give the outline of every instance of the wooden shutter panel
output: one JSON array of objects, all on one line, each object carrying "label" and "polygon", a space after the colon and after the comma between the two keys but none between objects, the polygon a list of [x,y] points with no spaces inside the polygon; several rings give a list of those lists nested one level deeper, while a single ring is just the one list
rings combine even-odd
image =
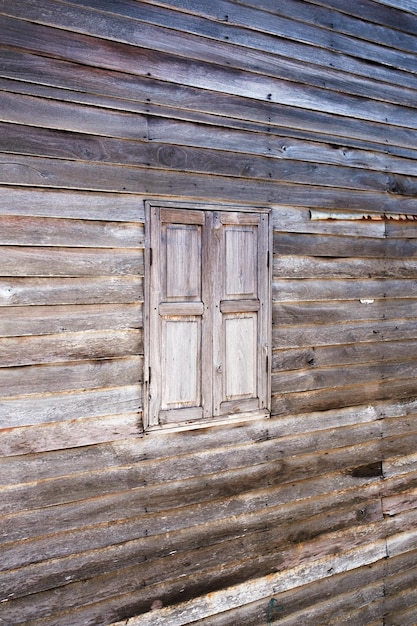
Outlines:
[{"label": "wooden shutter panel", "polygon": [[268,405],[267,381],[268,375],[268,325],[269,309],[268,230],[268,218],[267,214],[236,212],[220,212],[216,218],[218,237],[217,267],[215,273],[217,284],[217,300],[213,334],[215,339],[214,416],[265,409]]},{"label": "wooden shutter panel", "polygon": [[150,318],[149,322],[151,342],[149,359],[150,367],[150,381],[148,385],[148,417],[149,425],[163,424],[203,418],[203,397],[204,393],[202,375],[205,358],[203,344],[205,337],[202,326],[204,285],[202,268],[203,254],[203,240],[206,234],[204,211],[184,210],[151,207],[151,236],[152,258],[150,288]]},{"label": "wooden shutter panel", "polygon": [[227,211],[171,208],[147,205],[147,241],[148,257],[146,277],[145,317],[146,341],[144,420],[145,427],[181,424],[207,418],[223,417],[229,414],[247,413],[264,415],[269,407],[270,293],[270,270],[268,266],[269,234],[269,215],[265,212]]}]

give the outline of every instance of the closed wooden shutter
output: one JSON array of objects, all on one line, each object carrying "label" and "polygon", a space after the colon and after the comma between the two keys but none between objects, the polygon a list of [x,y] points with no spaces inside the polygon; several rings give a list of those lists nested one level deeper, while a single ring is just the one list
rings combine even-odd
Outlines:
[{"label": "closed wooden shutter", "polygon": [[179,424],[208,418],[264,409],[268,407],[269,275],[267,255],[269,240],[268,213],[205,210],[150,206],[148,210],[149,238],[149,252],[146,320],[147,340],[146,390],[145,407],[148,426]]},{"label": "closed wooden shutter", "polygon": [[151,228],[152,262],[150,268],[150,348],[149,421],[151,425],[200,419],[203,415],[203,400],[202,379],[203,361],[208,356],[202,345],[203,337],[202,325],[204,288],[203,282],[202,259],[205,215],[203,211],[185,211],[153,207],[151,217]]},{"label": "closed wooden shutter", "polygon": [[214,415],[246,412],[267,407],[268,333],[267,328],[269,292],[268,269],[268,215],[257,213],[231,212],[221,212],[215,218],[218,243],[215,304],[216,317],[213,324],[214,350],[216,362],[216,378],[214,388]]}]

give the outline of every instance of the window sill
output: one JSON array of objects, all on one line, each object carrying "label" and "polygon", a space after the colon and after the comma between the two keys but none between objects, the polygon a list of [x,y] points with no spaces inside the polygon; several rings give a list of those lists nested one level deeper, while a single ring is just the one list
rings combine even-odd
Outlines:
[{"label": "window sill", "polygon": [[226,425],[233,425],[270,418],[270,412],[266,410],[256,411],[257,412],[231,414],[219,417],[213,417],[202,419],[196,421],[153,426],[148,427],[145,432],[145,435],[157,432],[177,432],[201,429]]}]

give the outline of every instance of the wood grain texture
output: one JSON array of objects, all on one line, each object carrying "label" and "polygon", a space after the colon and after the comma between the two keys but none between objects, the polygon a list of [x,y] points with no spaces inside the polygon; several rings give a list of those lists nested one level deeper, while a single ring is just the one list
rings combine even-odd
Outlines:
[{"label": "wood grain texture", "polygon": [[0,306],[54,305],[99,304],[143,302],[143,281],[141,277],[135,276],[95,276],[78,278],[70,277],[16,277],[0,278]]},{"label": "wood grain texture", "polygon": [[0,361],[3,367],[8,367],[46,363],[67,362],[72,360],[93,359],[102,359],[139,354],[143,354],[142,335],[140,331],[131,330],[119,331],[106,330],[105,331],[70,333],[66,332],[58,335],[46,335],[39,337],[14,337],[0,338]]},{"label": "wood grain texture", "polygon": [[[166,168],[258,179],[269,179],[308,184],[313,174],[322,179],[324,185],[361,189],[387,190],[395,183],[405,191],[413,189],[415,171],[409,161],[381,154],[377,160],[372,150],[338,150],[328,144],[313,143],[286,137],[277,137],[278,145],[271,149],[271,135],[259,132],[250,137],[242,131],[234,131],[217,129],[217,133],[201,130],[197,142],[192,124],[173,125],[165,131],[164,127],[150,133],[152,143],[82,135],[78,133],[70,134],[55,130],[35,129],[22,125],[0,124],[1,135],[0,144],[1,151],[10,154],[60,158],[78,161],[132,165],[138,165],[162,169]],[[232,150],[232,146],[239,146],[240,154]],[[387,172],[396,172],[395,179]],[[161,139],[155,142],[154,137]]]},{"label": "wood grain texture", "polygon": [[[326,98],[321,87],[311,87],[298,84],[288,84],[287,80],[249,72],[243,77],[241,69],[250,67],[250,52],[245,51],[245,65],[238,64],[238,69],[223,69],[215,52],[216,48],[198,37],[171,31],[168,50],[165,46],[165,29],[142,23],[139,37],[134,21],[114,16],[102,16],[100,22],[92,20],[96,13],[78,8],[67,8],[56,15],[52,14],[47,1],[35,6],[29,3],[19,9],[11,5],[10,0],[3,0],[0,10],[8,15],[22,17],[27,20],[47,23],[51,21],[67,30],[85,31],[84,24],[90,22],[89,33],[111,40],[117,40],[135,45],[147,46],[150,50],[144,55],[139,47],[136,52],[137,59],[136,72],[142,75],[149,74],[164,81],[165,77],[160,68],[165,64],[160,62],[161,53],[152,51],[159,47],[168,52],[179,48],[184,56],[190,56],[198,59],[189,61],[180,56],[164,61],[177,68],[174,81],[209,90],[219,90],[219,84],[223,85],[221,91],[235,95],[264,100],[316,110],[334,111],[339,114],[375,121],[383,121],[382,112],[393,123],[415,126],[410,115],[389,103],[390,97],[385,104],[376,106],[373,101],[363,100],[360,105],[356,96],[349,96],[342,92],[335,98]],[[68,47],[64,52],[62,39],[67,38],[44,27],[38,27],[37,37],[28,49],[33,51],[33,45],[55,56],[68,57]],[[126,70],[126,61],[120,65],[117,53],[128,57],[131,69],[132,54],[127,55],[121,42],[105,42],[94,64]],[[73,45],[78,54],[83,54],[83,62],[91,57],[91,40],[84,35],[77,35]],[[411,53],[394,54],[394,58],[388,53],[387,64],[394,63],[403,69],[413,68],[414,59]],[[6,43],[16,45],[13,27],[6,29]],[[260,53],[256,54],[255,72],[259,66]],[[113,56],[108,54],[111,47],[115,50]],[[295,72],[292,78],[299,78]],[[211,66],[209,60],[217,64]]]},{"label": "wood grain texture", "polygon": [[[30,397],[24,395],[2,398],[0,402],[0,411],[2,428],[11,428],[29,425],[40,425],[46,423],[54,423],[55,427],[59,430],[58,422],[66,422],[70,425],[79,418],[102,417],[107,415],[137,412],[141,409],[141,388],[137,385],[130,386],[113,386],[107,389],[56,393],[51,396],[30,394]],[[65,447],[65,441],[61,441],[60,447]],[[7,437],[7,432],[1,434]]]},{"label": "wood grain texture", "polygon": [[[143,432],[141,414],[137,412],[118,415],[102,416],[98,418],[65,419],[62,423],[49,422],[48,425],[34,425],[12,428],[8,427],[0,431],[0,449],[3,455],[9,456],[38,453],[53,449],[84,446],[140,436]],[[5,402],[0,400],[0,415]],[[80,410],[79,404],[77,408],[79,414]],[[11,424],[7,416],[7,423]],[[31,404],[35,404],[31,398]]]},{"label": "wood grain texture", "polygon": [[75,191],[55,190],[46,187],[41,189],[20,187],[10,187],[4,186],[2,190],[2,202],[0,206],[1,215],[32,216],[91,220],[133,222],[144,222],[143,198],[120,193],[111,194],[105,193],[96,193]]},{"label": "wood grain texture", "polygon": [[[224,3],[228,15],[227,26],[223,37],[220,33],[222,29],[217,23],[214,32],[210,30],[211,23],[206,20],[198,20],[188,17],[187,25],[194,24],[187,34],[187,28],[179,15],[162,9],[153,12],[142,3],[139,14],[136,4],[124,3],[118,7],[118,16],[102,13],[100,23],[86,29],[82,20],[88,21],[96,12],[89,10],[86,2],[80,2],[77,11],[68,8],[60,13],[59,17],[48,15],[48,3],[41,4],[42,13],[30,6],[17,12],[6,0],[3,4],[3,12],[11,16],[21,17],[40,23],[58,25],[66,30],[92,34],[111,40],[142,45],[166,52],[171,52],[177,48],[185,55],[202,62],[209,61],[222,64],[224,53],[228,49],[232,67],[242,68],[242,54],[248,62],[245,68],[275,75],[279,70],[263,52],[264,46],[283,57],[288,57],[282,65],[281,74],[288,78],[297,70],[303,72],[304,67],[292,61],[291,44],[278,47],[272,36],[267,37],[261,32],[266,30],[269,35],[286,36],[289,26],[294,30],[294,22],[297,26],[292,39],[297,39],[296,32],[303,32],[301,39],[319,48],[331,49],[328,32],[305,24],[298,26],[296,21],[276,16],[266,15],[262,12],[252,11],[239,7],[239,23],[249,12],[245,26],[250,24],[252,29],[262,23],[255,38],[252,33],[242,32],[232,26],[233,14],[236,10],[230,3]],[[336,40],[341,52],[356,57],[361,56],[381,62],[376,57],[377,46],[364,42],[362,55],[354,47],[354,40],[344,36],[339,36],[333,31],[332,35]],[[399,53],[396,49],[388,48],[383,51],[385,63],[409,71],[412,66],[412,51]],[[324,63],[327,70],[326,83],[330,83],[334,73],[334,81],[340,80],[340,70],[349,68],[349,73],[355,73],[352,60],[350,66],[338,67],[339,72],[335,73],[332,68],[333,64]],[[168,45],[161,32],[160,22],[164,26],[174,27],[169,38],[172,43]],[[321,69],[319,63],[316,72],[308,72],[308,81],[314,83],[316,74],[320,74]],[[141,40],[134,29],[135,21],[139,19],[141,28]],[[213,33],[218,42],[215,47],[205,41],[205,37],[213,38]],[[357,67],[362,69],[359,73],[370,76],[364,67],[357,63]],[[256,54],[252,53],[251,36],[253,42],[256,38]],[[308,47],[304,47],[304,63],[308,58]],[[101,9],[106,8],[102,3],[98,3],[95,8]],[[242,51],[238,48],[243,40],[246,45]],[[348,82],[355,82],[351,74]],[[330,55],[324,53],[324,58],[329,59]],[[123,13],[133,19],[125,19]]]},{"label": "wood grain texture", "polygon": [[72,306],[60,305],[51,307],[47,306],[0,307],[0,337],[17,337],[27,335],[33,336],[93,330],[116,329],[137,329],[142,327],[142,309],[140,305],[134,304],[117,305],[113,304],[101,304],[97,305],[78,305]]},{"label": "wood grain texture", "polygon": [[143,254],[129,249],[119,249],[106,252],[99,248],[80,248],[38,247],[6,246],[0,248],[0,252],[2,259],[2,264],[0,272],[1,276],[65,276],[70,277],[98,275],[138,275],[143,276]]},{"label": "wood grain texture", "polygon": [[[0,493],[1,592],[0,622],[30,626],[129,623],[145,626],[197,624],[257,626],[262,623],[358,625],[415,624],[417,521],[416,254],[417,203],[415,94],[416,16],[409,0],[362,0],[351,7],[341,0],[212,0],[103,0],[0,0],[0,188]],[[183,230],[192,214],[203,224],[208,206],[225,217],[220,227],[230,229],[226,263],[213,263],[213,244],[201,256],[209,271],[182,272],[200,259],[189,231],[176,246],[167,232],[166,287],[158,313],[173,320],[208,319],[199,286],[202,274],[208,296],[218,295],[229,335],[215,348],[230,368],[236,368],[241,346],[250,355],[251,320],[262,311],[254,286],[259,279],[250,262],[262,247],[247,235],[251,209],[270,209],[273,229],[271,325],[264,330],[272,354],[256,384],[273,387],[270,417],[211,424],[209,413],[202,429],[144,432],[148,395],[149,360],[159,358],[146,333],[150,267],[148,206],[178,207],[177,222]],[[230,377],[226,393],[245,395],[255,367],[243,377]],[[187,355],[183,332],[167,333],[173,355]],[[169,374],[170,395],[179,390],[184,358]],[[209,332],[197,350],[210,351],[214,337]],[[331,212],[330,219],[310,219],[316,210]],[[345,218],[375,215],[379,220]],[[197,391],[189,375],[187,391]],[[211,377],[202,367],[205,386]]]},{"label": "wood grain texture", "polygon": [[122,224],[118,222],[105,222],[82,220],[66,220],[50,218],[15,216],[1,216],[0,221],[0,245],[31,246],[83,247],[106,248],[142,248],[144,243],[143,228],[141,224]]},{"label": "wood grain texture", "polygon": [[[12,78],[0,78],[0,85],[3,91],[81,103],[93,106],[108,106],[115,109],[171,118],[172,105],[176,108],[178,120],[197,122],[210,121],[217,126],[271,133],[279,136],[285,133],[287,142],[292,138],[305,139],[304,150],[308,156],[312,128],[314,128],[314,140],[332,144],[334,157],[348,161],[356,154],[348,147],[374,151],[375,165],[380,157],[384,164],[387,154],[413,158],[415,143],[413,133],[400,127],[345,118],[336,119],[330,114],[318,111],[303,110],[281,104],[244,99],[218,92],[205,92],[190,86],[186,87],[150,78],[96,68],[94,74],[80,65],[6,49],[1,51],[3,63],[0,75]],[[403,160],[402,165],[408,173],[413,174],[412,163]],[[11,80],[18,77],[26,82]],[[360,166],[361,162],[358,157],[355,162]],[[369,166],[374,167],[369,158]]]},{"label": "wood grain texture", "polygon": [[45,127],[59,128],[63,130],[90,133],[97,132],[99,128],[108,135],[117,137],[146,138],[146,119],[131,115],[117,113],[110,110],[91,107],[86,107],[80,110],[80,106],[64,102],[42,100],[29,96],[20,96],[2,91],[0,95],[0,100],[2,112],[2,121],[18,123],[30,123],[35,110],[37,125]]},{"label": "wood grain texture", "polygon": [[259,181],[215,176],[216,186],[213,186],[213,180],[208,174],[188,173],[165,170],[163,177],[158,170],[130,166],[120,167],[109,164],[97,164],[92,172],[81,163],[54,159],[45,160],[37,157],[0,155],[0,182],[7,185],[12,184],[18,179],[20,184],[38,187],[50,186],[54,188],[65,187],[75,189],[101,190],[115,192],[121,188],[129,193],[146,194],[153,196],[163,195],[172,197],[185,196],[191,199],[200,199],[204,197],[206,201],[235,202],[239,194],[250,205],[277,203],[288,205],[312,206],[363,211],[364,201],[369,212],[381,212],[408,214],[412,215],[416,213],[416,201],[414,197],[414,182],[409,190],[393,185],[394,192],[389,194],[367,191],[338,189],[329,187],[318,188],[313,197],[308,186],[299,184],[288,185],[270,181]]},{"label": "wood grain texture", "polygon": [[3,398],[20,394],[47,393],[82,389],[112,387],[114,380],[123,380],[126,385],[142,382],[142,362],[140,358],[128,357],[122,359],[99,359],[77,363],[70,366],[66,364],[54,365],[26,366],[0,369],[0,393]]}]

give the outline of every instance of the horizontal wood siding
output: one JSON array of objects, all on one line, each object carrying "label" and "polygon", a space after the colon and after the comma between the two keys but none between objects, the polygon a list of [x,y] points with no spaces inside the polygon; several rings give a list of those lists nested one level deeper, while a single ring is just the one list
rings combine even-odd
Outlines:
[{"label": "horizontal wood siding", "polygon": [[[24,0],[0,0],[0,544],[0,623],[12,626],[64,626],[126,624],[144,626],[195,624],[218,626],[300,625],[413,626],[417,623],[417,399],[417,219],[416,10],[411,0],[285,0]],[[143,433],[145,221],[145,201],[154,199],[271,209],[273,232],[271,418],[172,432]]]}]

